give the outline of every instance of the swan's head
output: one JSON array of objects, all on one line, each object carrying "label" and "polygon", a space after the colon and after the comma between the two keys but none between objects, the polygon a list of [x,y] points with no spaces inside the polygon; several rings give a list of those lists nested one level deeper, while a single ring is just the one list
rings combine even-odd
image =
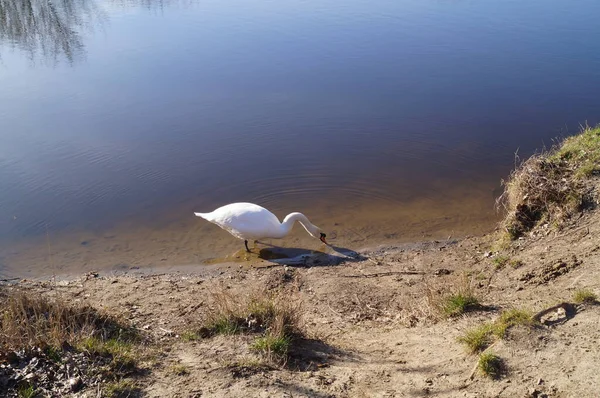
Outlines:
[{"label": "swan's head", "polygon": [[311,228],[308,232],[310,233],[310,235],[322,241],[323,243],[328,244],[325,238],[326,238],[326,234],[322,232],[323,231],[319,228],[315,226],[312,226],[315,228]]}]

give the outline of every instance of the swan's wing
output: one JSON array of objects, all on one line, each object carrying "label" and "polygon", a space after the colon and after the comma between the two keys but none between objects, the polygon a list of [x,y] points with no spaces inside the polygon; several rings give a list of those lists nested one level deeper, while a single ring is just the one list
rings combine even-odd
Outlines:
[{"label": "swan's wing", "polygon": [[259,239],[267,237],[277,237],[280,230],[281,224],[275,215],[263,207],[249,203],[234,203],[217,209],[211,213],[195,213],[196,215],[216,224],[240,239]]}]

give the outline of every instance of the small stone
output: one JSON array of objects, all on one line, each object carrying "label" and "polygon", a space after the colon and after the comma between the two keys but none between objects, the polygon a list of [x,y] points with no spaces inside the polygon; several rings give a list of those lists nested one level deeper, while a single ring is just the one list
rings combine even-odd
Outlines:
[{"label": "small stone", "polygon": [[537,385],[542,385],[544,382],[545,381],[541,378],[539,378],[537,382]]},{"label": "small stone", "polygon": [[19,357],[17,353],[13,351],[11,351],[6,354],[5,358],[8,363],[16,363],[19,361]]},{"label": "small stone", "polygon": [[83,383],[80,377],[76,377],[69,379],[68,383],[69,387],[72,392],[77,392],[82,388],[83,384]]},{"label": "small stone", "polygon": [[448,275],[452,273],[452,271],[444,268],[439,268],[441,269],[437,269],[433,274],[437,276],[446,275]]},{"label": "small stone", "polygon": [[542,393],[541,391],[533,387],[529,389],[528,394],[529,394],[528,397],[533,398],[542,398],[547,397],[547,395]]}]

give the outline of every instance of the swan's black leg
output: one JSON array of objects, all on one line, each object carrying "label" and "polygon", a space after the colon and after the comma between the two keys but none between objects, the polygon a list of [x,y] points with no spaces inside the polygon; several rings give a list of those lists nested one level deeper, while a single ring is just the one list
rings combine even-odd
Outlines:
[{"label": "swan's black leg", "polygon": [[246,240],[244,241],[247,252],[250,252],[250,249],[248,247],[248,241]]}]

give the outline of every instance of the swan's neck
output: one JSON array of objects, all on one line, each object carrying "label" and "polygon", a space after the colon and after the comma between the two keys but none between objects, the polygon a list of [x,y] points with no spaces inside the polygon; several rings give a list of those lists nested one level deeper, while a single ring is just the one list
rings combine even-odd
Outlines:
[{"label": "swan's neck", "polygon": [[311,229],[313,232],[319,228],[312,224],[306,216],[298,212],[294,212],[289,214],[285,217],[283,222],[280,227],[280,236],[277,238],[281,238],[289,234],[295,222],[297,221],[305,228],[308,233],[312,235]]}]

